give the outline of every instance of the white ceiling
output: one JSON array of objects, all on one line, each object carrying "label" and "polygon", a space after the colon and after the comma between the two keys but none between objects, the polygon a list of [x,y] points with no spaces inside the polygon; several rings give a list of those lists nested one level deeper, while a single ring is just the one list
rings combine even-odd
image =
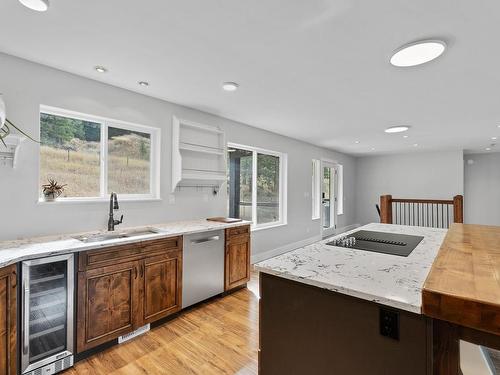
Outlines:
[{"label": "white ceiling", "polygon": [[[492,143],[491,136],[500,136],[500,20],[500,2],[496,0],[383,0],[371,1],[349,0],[268,0],[264,1],[206,0],[171,1],[167,0],[51,0],[49,12],[40,13],[29,10],[15,0],[1,0],[0,51],[138,92],[199,109],[322,146],[354,154],[453,149],[483,150]],[[433,62],[414,68],[395,68],[388,63],[392,51],[409,42],[428,38],[440,38],[450,46],[443,56]],[[412,126],[407,138],[382,132],[386,127],[402,124]],[[222,81],[236,81],[241,85],[238,91],[230,94],[221,90]],[[96,64],[109,68],[109,73],[100,74],[92,70]],[[136,85],[139,80],[149,81],[151,86],[144,88]]]}]

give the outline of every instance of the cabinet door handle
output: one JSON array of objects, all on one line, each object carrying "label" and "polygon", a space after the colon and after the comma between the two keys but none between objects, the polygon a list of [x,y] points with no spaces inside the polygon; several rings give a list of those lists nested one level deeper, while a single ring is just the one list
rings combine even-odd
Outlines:
[{"label": "cabinet door handle", "polygon": [[137,279],[138,273],[137,266],[134,266],[135,279]]},{"label": "cabinet door handle", "polygon": [[14,290],[17,286],[17,272],[15,271],[13,271],[12,286],[12,287]]},{"label": "cabinet door handle", "polygon": [[140,274],[141,278],[144,277],[144,271],[145,265],[143,264],[139,267],[141,267],[140,270]]}]

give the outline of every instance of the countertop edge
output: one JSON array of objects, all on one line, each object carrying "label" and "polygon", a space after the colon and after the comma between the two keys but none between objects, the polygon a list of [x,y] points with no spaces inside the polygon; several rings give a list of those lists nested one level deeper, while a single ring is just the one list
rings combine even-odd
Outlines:
[{"label": "countertop edge", "polygon": [[[73,238],[91,233],[101,233],[104,231],[99,231],[60,235],[58,239],[42,241],[45,238],[50,238],[50,236],[27,239],[8,241],[3,241],[3,243],[12,243],[30,241],[38,241],[0,249],[0,268],[6,267],[13,264],[26,260],[85,251],[100,249],[115,246],[167,238],[187,235],[225,229],[242,226],[251,225],[249,221],[244,221],[232,223],[217,222],[200,219],[190,221],[166,223],[136,227],[123,228],[123,231],[151,228],[159,230],[160,232],[141,236],[117,239],[106,241],[90,243],[85,243]],[[168,225],[178,225],[184,223],[188,229],[168,232]],[[195,228],[189,230],[190,225]],[[208,227],[197,227],[203,225]]]},{"label": "countertop edge", "polygon": [[421,307],[405,303],[400,303],[394,300],[385,299],[375,295],[348,288],[338,287],[306,278],[301,278],[290,274],[272,270],[254,265],[254,270],[264,273],[284,278],[290,280],[299,282],[303,284],[321,288],[330,291],[376,303],[382,305],[421,315],[423,314]]}]

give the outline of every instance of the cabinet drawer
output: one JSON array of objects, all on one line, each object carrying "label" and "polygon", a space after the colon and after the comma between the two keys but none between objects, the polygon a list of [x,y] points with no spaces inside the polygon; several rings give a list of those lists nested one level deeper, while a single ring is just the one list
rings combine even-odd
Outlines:
[{"label": "cabinet drawer", "polygon": [[228,239],[233,236],[236,236],[250,233],[250,226],[248,225],[244,226],[226,229],[226,238],[228,238]]},{"label": "cabinet drawer", "polygon": [[81,253],[79,257],[79,270],[81,271],[111,265],[118,263],[138,260],[144,257],[182,249],[182,237],[174,237],[155,240],[151,240],[129,244],[113,246],[102,249],[86,251]]}]

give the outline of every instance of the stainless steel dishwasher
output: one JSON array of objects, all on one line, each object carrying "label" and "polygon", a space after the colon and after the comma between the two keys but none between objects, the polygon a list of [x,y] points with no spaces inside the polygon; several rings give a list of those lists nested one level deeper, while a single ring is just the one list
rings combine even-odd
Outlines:
[{"label": "stainless steel dishwasher", "polygon": [[183,270],[182,293],[182,307],[184,308],[192,305],[216,295],[223,293],[224,289],[224,230],[219,230],[188,235],[184,236],[183,247]]}]

